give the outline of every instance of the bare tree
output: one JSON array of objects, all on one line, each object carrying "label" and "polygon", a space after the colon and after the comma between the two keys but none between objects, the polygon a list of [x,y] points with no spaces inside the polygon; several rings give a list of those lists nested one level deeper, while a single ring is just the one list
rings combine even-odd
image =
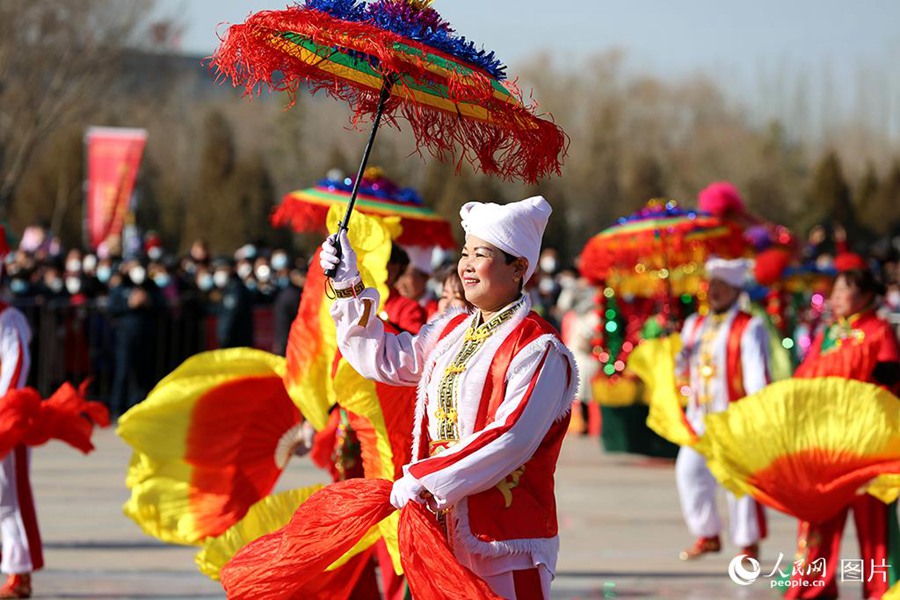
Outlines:
[{"label": "bare tree", "polygon": [[67,2],[48,0],[4,0],[0,5],[0,218],[5,217],[14,194],[38,146],[51,132],[76,120],[103,95],[105,86],[116,73],[115,63],[128,42],[133,41],[137,26],[150,4],[145,0],[124,3],[107,0],[74,0]]}]

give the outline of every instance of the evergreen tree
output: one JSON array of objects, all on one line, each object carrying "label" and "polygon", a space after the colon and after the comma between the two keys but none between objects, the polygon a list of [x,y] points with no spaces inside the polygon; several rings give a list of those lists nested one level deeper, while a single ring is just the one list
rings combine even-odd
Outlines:
[{"label": "evergreen tree", "polygon": [[866,165],[866,170],[857,185],[854,194],[854,202],[861,224],[877,232],[882,231],[882,226],[887,225],[881,222],[877,212],[877,198],[879,191],[879,180],[874,165],[870,162]]},{"label": "evergreen tree", "polygon": [[626,173],[622,192],[623,196],[625,212],[630,212],[636,210],[645,205],[648,200],[665,197],[665,190],[663,170],[658,160],[651,156],[642,156],[635,161]]},{"label": "evergreen tree", "polygon": [[245,207],[241,203],[241,190],[236,186],[235,151],[231,125],[220,112],[213,110],[205,117],[202,135],[200,161],[196,185],[187,207],[182,238],[182,246],[189,246],[196,237],[204,237],[208,242],[213,253],[229,253],[246,240],[242,239],[243,225],[246,221]]},{"label": "evergreen tree", "polygon": [[870,216],[872,228],[878,233],[885,234],[900,231],[900,160],[895,160],[888,174],[874,195],[868,212]]},{"label": "evergreen tree", "polygon": [[839,158],[833,150],[826,153],[814,169],[809,200],[810,214],[829,221],[843,225],[852,240],[856,231],[856,217],[849,186],[845,179]]}]

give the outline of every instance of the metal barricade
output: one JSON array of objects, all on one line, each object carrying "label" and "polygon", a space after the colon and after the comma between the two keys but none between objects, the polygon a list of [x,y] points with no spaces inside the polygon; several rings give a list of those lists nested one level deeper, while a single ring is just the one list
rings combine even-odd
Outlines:
[{"label": "metal barricade", "polygon": [[[108,401],[112,388],[117,368],[124,368],[116,349],[117,322],[109,313],[106,299],[102,298],[74,303],[68,298],[52,299],[36,297],[15,299],[11,304],[23,312],[32,328],[32,339],[30,343],[31,367],[27,384],[38,389],[45,396],[50,394],[66,380],[76,385],[91,377],[89,392],[91,398]],[[143,340],[147,344],[152,344],[151,365],[143,365],[152,370],[152,381],[156,383],[188,357],[207,348],[207,329],[209,325],[205,314],[199,311],[188,311],[177,305],[168,307],[158,315],[156,326],[152,328],[154,339]]]}]

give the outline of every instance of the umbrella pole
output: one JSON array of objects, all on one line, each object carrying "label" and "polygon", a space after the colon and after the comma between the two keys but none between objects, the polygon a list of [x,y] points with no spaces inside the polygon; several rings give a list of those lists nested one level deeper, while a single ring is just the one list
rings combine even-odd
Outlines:
[{"label": "umbrella pole", "polygon": [[[348,223],[356,202],[358,192],[377,132],[387,100],[390,96],[390,92],[392,85],[392,80],[385,78],[381,89],[378,106],[375,114],[371,131],[366,145],[363,154],[357,175],[352,188],[351,195],[347,208],[338,228],[337,234],[339,235],[342,230],[348,230]],[[324,273],[327,277],[332,278],[336,273],[337,267]],[[341,247],[339,243],[335,243],[335,249],[339,259],[341,256]]]}]

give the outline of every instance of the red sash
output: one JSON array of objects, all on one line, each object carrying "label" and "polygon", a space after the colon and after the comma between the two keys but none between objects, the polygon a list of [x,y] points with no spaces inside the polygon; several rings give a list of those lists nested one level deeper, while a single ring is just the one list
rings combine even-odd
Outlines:
[{"label": "red sash", "polygon": [[[741,339],[753,316],[740,310],[731,323],[726,344],[726,381],[729,401],[733,402],[742,398],[746,395],[743,384],[743,373],[741,355]],[[699,316],[689,333],[686,343],[693,353],[693,348],[696,344],[699,333],[705,320],[705,316]],[[687,374],[690,382],[690,361],[688,361]]]},{"label": "red sash", "polygon": [[726,373],[729,401],[732,402],[743,398],[746,394],[743,383],[743,373],[741,355],[741,339],[752,317],[749,313],[738,312],[733,321],[728,336],[726,354]]}]

